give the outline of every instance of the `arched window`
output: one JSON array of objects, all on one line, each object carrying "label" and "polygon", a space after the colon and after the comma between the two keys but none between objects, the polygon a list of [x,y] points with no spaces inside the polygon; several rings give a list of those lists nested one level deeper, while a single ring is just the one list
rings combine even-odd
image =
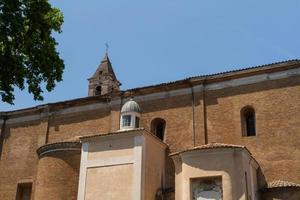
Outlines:
[{"label": "arched window", "polygon": [[101,95],[101,86],[97,86],[95,89],[95,95]]},{"label": "arched window", "polygon": [[154,133],[157,137],[163,141],[164,140],[165,130],[166,124],[165,120],[160,118],[155,118],[157,119],[152,120],[151,125],[151,132]]},{"label": "arched window", "polygon": [[255,118],[255,112],[254,108],[250,106],[245,106],[241,111],[241,116],[242,128],[243,136],[254,136],[256,135]]}]

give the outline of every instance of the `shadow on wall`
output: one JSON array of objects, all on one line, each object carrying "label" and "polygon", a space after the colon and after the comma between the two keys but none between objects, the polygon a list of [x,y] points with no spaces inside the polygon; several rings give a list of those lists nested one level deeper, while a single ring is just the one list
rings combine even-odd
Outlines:
[{"label": "shadow on wall", "polygon": [[167,156],[170,154],[170,150],[168,149],[166,150],[165,165],[165,173],[164,188],[158,188],[156,192],[155,200],[174,200],[175,198],[175,168],[174,163],[171,157]]},{"label": "shadow on wall", "polygon": [[284,78],[286,79],[275,80],[271,80],[258,83],[251,84],[233,87],[231,87],[215,90],[206,91],[207,105],[213,105],[218,104],[218,100],[216,99],[220,98],[239,95],[253,93],[257,92],[264,91],[289,87],[300,85],[300,80],[299,76],[293,76],[295,77]]},{"label": "shadow on wall", "polygon": [[165,180],[166,178],[165,183],[165,188],[163,189],[168,190],[169,190],[173,188],[174,190],[175,186],[175,166],[173,161],[171,157],[167,156],[170,154],[170,150],[168,148],[166,151],[166,157],[165,161],[166,163]]},{"label": "shadow on wall", "polygon": [[[99,119],[106,117],[110,115],[110,110],[108,106],[107,108],[83,112],[79,112],[74,114],[68,114],[61,116],[56,116],[55,114],[51,116],[47,119],[49,123],[49,128],[54,127],[55,131],[59,131],[59,126],[61,125],[65,125],[77,123],[81,123],[87,121]],[[16,128],[25,128],[33,126],[40,126],[43,121],[43,119],[37,119],[39,120],[35,120],[22,122],[11,124],[7,124],[7,121],[6,123],[1,129],[1,136],[4,140],[9,138],[11,134],[11,129]],[[9,121],[9,118],[6,120]]]},{"label": "shadow on wall", "polygon": [[77,123],[81,123],[87,121],[99,119],[106,117],[110,115],[110,111],[109,106],[108,108],[81,112],[74,114],[65,115],[61,116],[57,116],[53,115],[52,117],[49,121],[49,126],[52,127],[54,127],[57,131],[57,127],[58,127],[61,125],[65,125]]},{"label": "shadow on wall", "polygon": [[[188,95],[184,95],[169,97],[168,96],[158,99],[143,101],[139,102],[140,107],[141,106],[143,113],[155,112],[156,111],[170,110],[175,108],[190,107],[192,106],[192,95],[190,94],[186,94]],[[196,106],[200,105],[200,101],[202,97],[202,94],[201,97],[197,94],[194,98],[195,100],[195,106]]]},{"label": "shadow on wall", "polygon": [[262,190],[261,191],[261,199],[266,200],[272,200],[276,199],[281,200],[299,200],[300,198],[300,188],[288,187],[284,188],[273,188]]}]

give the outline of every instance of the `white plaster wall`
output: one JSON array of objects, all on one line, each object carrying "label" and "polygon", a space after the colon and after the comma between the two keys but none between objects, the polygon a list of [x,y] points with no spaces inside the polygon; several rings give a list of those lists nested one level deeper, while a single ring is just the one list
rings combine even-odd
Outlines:
[{"label": "white plaster wall", "polygon": [[104,159],[115,158],[125,156],[132,156],[134,153],[134,141],[133,137],[123,137],[117,138],[113,137],[115,138],[106,138],[100,141],[91,142],[89,146],[88,160]]},{"label": "white plaster wall", "polygon": [[216,149],[212,150],[206,150],[187,152],[173,158],[176,169],[176,183],[175,192],[176,200],[191,200],[191,179],[196,178],[206,178],[221,177],[222,179],[223,199],[230,200],[246,200],[245,190],[246,192],[245,172],[247,172],[248,178],[248,194],[251,194],[257,190],[253,185],[256,180],[256,174],[251,174],[250,170],[252,166],[251,161],[251,157],[241,149]]},{"label": "white plaster wall", "polygon": [[126,199],[135,200],[147,199],[153,200],[157,189],[161,186],[161,179],[164,174],[165,151],[166,145],[161,142],[155,137],[144,131],[137,130],[136,132],[127,133],[127,132],[114,135],[110,135],[93,138],[83,142],[82,149],[78,196],[78,200],[106,199],[113,200]]},{"label": "white plaster wall", "polygon": [[106,166],[102,167],[88,168],[87,173],[86,183],[85,200],[118,200],[120,199],[125,200],[133,200],[133,189],[132,191],[133,184],[133,164],[126,164],[124,165]]}]

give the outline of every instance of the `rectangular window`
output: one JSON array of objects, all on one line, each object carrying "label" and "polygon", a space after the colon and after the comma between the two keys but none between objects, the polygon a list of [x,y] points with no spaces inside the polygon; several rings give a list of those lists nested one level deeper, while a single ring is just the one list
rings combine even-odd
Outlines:
[{"label": "rectangular window", "polygon": [[122,117],[122,125],[123,127],[127,127],[131,125],[131,115],[125,115],[123,116]]},{"label": "rectangular window", "polygon": [[140,120],[139,117],[136,117],[135,120],[135,128],[139,128],[139,124]]},{"label": "rectangular window", "polygon": [[32,183],[19,183],[17,187],[17,191],[16,200],[29,200],[31,199]]}]

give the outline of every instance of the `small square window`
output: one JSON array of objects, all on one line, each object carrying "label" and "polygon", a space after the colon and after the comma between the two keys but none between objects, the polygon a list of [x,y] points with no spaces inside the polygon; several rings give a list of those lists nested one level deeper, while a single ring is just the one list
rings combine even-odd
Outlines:
[{"label": "small square window", "polygon": [[122,126],[125,127],[129,127],[131,124],[131,115],[125,115],[123,116],[122,117]]}]

